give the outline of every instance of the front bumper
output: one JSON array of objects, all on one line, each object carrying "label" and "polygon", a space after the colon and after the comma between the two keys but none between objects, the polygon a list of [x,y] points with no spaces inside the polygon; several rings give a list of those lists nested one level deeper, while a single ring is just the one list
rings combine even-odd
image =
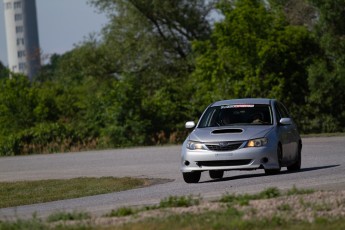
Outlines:
[{"label": "front bumper", "polygon": [[181,172],[205,171],[212,170],[250,170],[262,168],[269,169],[275,169],[279,168],[279,165],[277,157],[277,146],[271,145],[273,144],[260,147],[245,148],[241,148],[236,150],[230,151],[222,151],[200,150],[191,150],[187,149],[185,143],[182,148],[181,163]]}]

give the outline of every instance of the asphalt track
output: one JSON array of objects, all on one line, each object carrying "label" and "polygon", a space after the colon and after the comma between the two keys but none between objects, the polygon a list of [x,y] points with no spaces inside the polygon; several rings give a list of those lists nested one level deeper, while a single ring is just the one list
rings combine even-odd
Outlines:
[{"label": "asphalt track", "polygon": [[283,190],[292,188],[294,185],[298,188],[308,188],[328,190],[345,190],[345,136],[332,137],[303,138],[302,163],[302,168],[300,172],[287,172],[285,167],[279,175],[270,176],[264,175],[264,170],[246,171],[226,171],[222,180],[211,180],[207,173],[203,173],[200,182],[196,184],[186,184],[183,180],[179,170],[180,154],[180,146],[151,147],[107,150],[77,153],[26,156],[18,157],[0,157],[0,181],[15,181],[85,177],[100,177],[104,176],[150,178],[159,179],[155,185],[148,187],[108,194],[30,205],[0,209],[0,219],[5,220],[16,218],[30,218],[35,213],[38,217],[43,217],[58,211],[85,211],[100,215],[120,207],[129,206],[157,204],[162,199],[169,196],[199,195],[205,199],[213,199],[228,193],[252,193],[261,191],[269,187],[276,187]]}]

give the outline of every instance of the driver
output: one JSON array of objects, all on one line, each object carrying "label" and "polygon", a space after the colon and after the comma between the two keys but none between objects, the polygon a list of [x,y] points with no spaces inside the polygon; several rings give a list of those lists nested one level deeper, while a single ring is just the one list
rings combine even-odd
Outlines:
[{"label": "driver", "polygon": [[255,124],[259,123],[263,123],[263,114],[259,112],[255,113],[251,116],[251,118],[252,122],[250,123],[257,123]]},{"label": "driver", "polygon": [[221,118],[220,121],[221,125],[227,125],[231,124],[230,115],[228,112],[224,112],[221,114]]}]

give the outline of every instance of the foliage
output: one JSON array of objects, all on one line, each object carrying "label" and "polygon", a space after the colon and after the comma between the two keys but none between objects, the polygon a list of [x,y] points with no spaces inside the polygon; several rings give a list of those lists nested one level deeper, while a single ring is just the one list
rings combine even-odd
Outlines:
[{"label": "foliage", "polygon": [[286,17],[287,21],[292,25],[306,26],[309,30],[311,30],[317,21],[318,14],[316,9],[313,5],[312,6],[308,0],[268,0],[271,5],[275,8],[279,9],[283,12]]},{"label": "foliage", "polygon": [[267,8],[263,2],[256,0],[245,0],[232,3],[227,2],[220,4],[220,8],[225,17],[223,21],[216,23],[211,39],[205,42],[194,42],[195,50],[198,54],[196,61],[196,70],[193,74],[196,87],[196,95],[195,100],[204,105],[208,104],[215,100],[231,98],[258,97],[276,98],[284,102],[295,116],[300,118],[304,115],[300,107],[306,104],[305,98],[309,93],[306,69],[318,47],[305,27],[289,25],[282,14]]},{"label": "foliage", "polygon": [[9,70],[5,67],[1,61],[0,62],[0,79],[7,78],[9,75]]},{"label": "foliage", "polygon": [[278,99],[286,104],[302,133],[343,132],[345,128],[345,94],[341,91],[345,86],[344,2],[340,0],[333,1],[309,0],[179,0],[175,1],[143,0],[88,0],[89,4],[108,16],[109,22],[99,34],[92,34],[76,45],[74,49],[61,55],[54,54],[31,83],[25,76],[11,73],[0,63],[0,155],[15,155],[39,153],[74,151],[89,149],[172,143],[182,143],[187,133],[184,126],[185,121],[198,119],[205,107],[214,100],[249,97],[265,97]]},{"label": "foliage", "polygon": [[103,131],[117,147],[136,144],[158,144],[170,142],[181,142],[180,134],[184,121],[188,119],[188,111],[186,107],[191,94],[186,83],[189,75],[194,68],[194,63],[192,54],[191,41],[196,40],[202,40],[208,38],[211,30],[210,22],[206,19],[212,8],[212,1],[202,1],[198,0],[188,1],[182,0],[171,2],[153,1],[142,1],[136,0],[128,1],[118,0],[114,1],[94,0],[91,3],[109,16],[111,23],[103,29],[103,44],[110,51],[115,64],[113,74],[118,81],[113,84],[113,89],[110,93],[112,102],[111,110],[110,125]]},{"label": "foliage", "polygon": [[308,81],[311,92],[308,102],[315,112],[311,115],[309,125],[309,132],[315,132],[319,130],[326,132],[331,132],[344,131],[345,123],[345,96],[342,89],[345,87],[345,26],[345,2],[340,0],[331,1],[331,0],[324,1],[314,0],[310,0],[318,10],[320,19],[314,31],[315,37],[319,40],[322,53],[308,69],[309,73]]},{"label": "foliage", "polygon": [[0,134],[4,135],[8,133],[12,133],[16,131],[30,127],[34,122],[34,116],[32,108],[34,107],[34,96],[32,93],[29,80],[23,76],[15,76],[11,79],[3,79],[0,83],[0,99]]}]

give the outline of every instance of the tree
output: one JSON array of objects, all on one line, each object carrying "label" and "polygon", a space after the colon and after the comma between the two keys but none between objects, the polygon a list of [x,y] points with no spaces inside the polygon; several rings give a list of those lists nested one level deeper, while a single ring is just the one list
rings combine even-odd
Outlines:
[{"label": "tree", "polygon": [[42,65],[42,66],[39,71],[36,75],[33,80],[36,82],[41,82],[57,80],[55,78],[56,76],[55,71],[57,70],[59,61],[61,59],[61,55],[57,54],[54,54],[50,56],[49,61],[47,64]]},{"label": "tree", "polygon": [[[145,125],[148,136],[156,136],[163,131],[165,138],[169,138],[170,133],[178,130],[189,115],[184,111],[189,111],[183,107],[188,105],[192,93],[188,89],[188,78],[195,65],[191,45],[193,40],[204,40],[209,37],[211,30],[211,23],[208,18],[214,8],[213,1],[191,0],[167,1],[149,0],[151,1],[133,0],[128,1],[120,0],[109,1],[101,0],[93,0],[89,2],[102,12],[106,12],[111,20],[103,32],[102,44],[109,53],[113,67],[111,75],[118,81],[115,85],[117,90],[116,95],[121,92],[130,98],[113,101],[114,114],[119,114],[118,121],[114,123],[120,125],[123,121],[120,116],[121,112],[115,113],[115,110],[126,111],[133,114],[132,119],[143,121],[151,126]],[[136,100],[136,109],[130,109],[126,108],[133,103],[122,103],[129,100]],[[152,143],[151,139],[158,139],[154,137],[147,137],[148,142]],[[140,136],[143,130],[139,130],[135,133]],[[135,93],[131,91],[135,88]],[[123,88],[119,89],[120,84]]]},{"label": "tree", "polygon": [[90,3],[98,8],[102,11],[107,13],[111,21],[105,32],[108,36],[113,36],[115,42],[123,42],[134,45],[134,40],[143,43],[140,39],[156,37],[157,40],[146,41],[146,44],[160,42],[169,57],[187,58],[191,50],[190,45],[190,41],[195,40],[202,40],[208,37],[211,30],[209,22],[207,18],[214,7],[214,1],[208,1],[196,0],[188,1],[184,0],[170,1],[148,0],[150,1],[134,0],[127,1],[121,0],[108,1],[102,0],[91,0]]},{"label": "tree", "polygon": [[312,108],[313,112],[308,123],[309,128],[308,132],[313,132],[318,131],[327,132],[344,131],[345,123],[345,96],[343,92],[345,85],[345,2],[341,0],[328,0],[324,1],[316,0],[309,0],[318,10],[319,17],[316,26],[314,30],[315,36],[320,42],[321,53],[309,69],[309,77],[308,81],[311,92],[308,102]]},{"label": "tree", "polygon": [[0,79],[4,79],[9,77],[9,70],[3,65],[1,61],[0,62]]},{"label": "tree", "polygon": [[30,82],[26,77],[21,75],[13,74],[12,78],[2,79],[0,82],[0,135],[6,136],[10,134],[32,126],[34,122],[33,108],[34,106],[34,98],[31,92]]},{"label": "tree", "polygon": [[272,7],[280,10],[283,11],[286,18],[290,25],[295,25],[304,26],[308,28],[310,30],[312,30],[314,25],[315,25],[318,15],[317,14],[317,9],[308,2],[308,0],[269,0],[269,2]]},{"label": "tree", "polygon": [[159,88],[161,79],[166,77],[170,78],[174,78],[178,77],[182,80],[194,69],[194,63],[191,54],[191,41],[196,40],[203,40],[209,37],[211,29],[210,23],[207,18],[213,8],[213,1],[207,1],[196,0],[188,1],[184,0],[174,1],[164,1],[152,0],[148,1],[136,0],[125,1],[121,0],[108,1],[102,0],[91,0],[90,3],[99,8],[102,12],[106,12],[111,20],[108,26],[105,28],[103,33],[105,46],[110,50],[115,60],[116,66],[113,73],[121,76],[124,73],[131,73],[135,74],[139,73],[145,77],[146,81],[150,84],[150,88]]},{"label": "tree", "polygon": [[301,113],[300,107],[306,103],[305,99],[308,94],[307,67],[310,62],[310,58],[318,48],[306,28],[299,26],[290,26],[280,11],[271,10],[263,1],[255,0],[244,0],[239,1],[223,2],[220,6],[220,10],[224,16],[224,20],[216,24],[211,39],[205,42],[195,42],[195,50],[198,54],[196,64],[196,71],[193,73],[197,92],[195,100],[201,99],[200,103],[205,105],[215,100],[230,98],[260,97],[278,98],[286,103],[294,115],[299,117]]}]

